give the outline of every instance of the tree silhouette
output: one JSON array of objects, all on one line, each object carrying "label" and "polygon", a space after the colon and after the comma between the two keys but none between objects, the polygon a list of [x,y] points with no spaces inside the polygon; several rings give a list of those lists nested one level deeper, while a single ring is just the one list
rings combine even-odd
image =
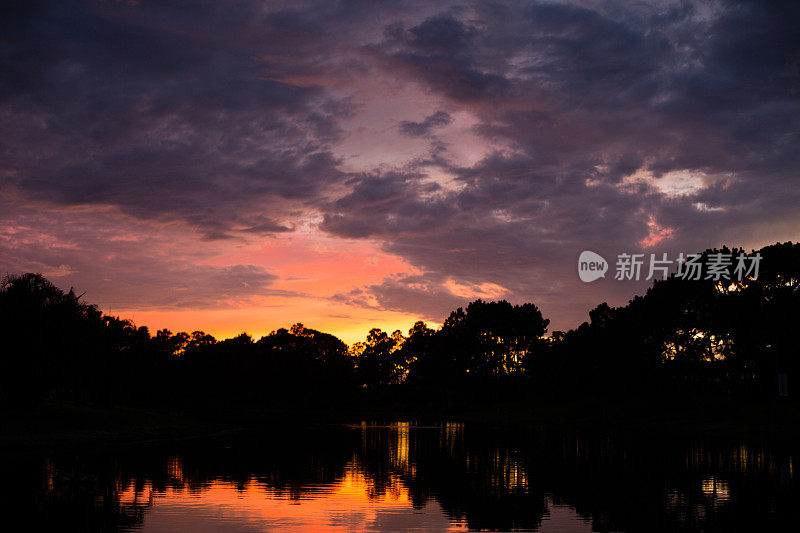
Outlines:
[{"label": "tree silhouette", "polygon": [[549,320],[543,318],[541,312],[534,304],[512,305],[505,300],[498,302],[487,302],[476,300],[468,305],[465,311],[460,308],[453,312],[444,323],[441,333],[451,353],[450,359],[457,374],[469,374],[485,376],[498,376],[521,373],[528,359],[534,357],[536,350],[541,347],[541,339],[547,330]]},{"label": "tree silhouette", "polygon": [[[337,337],[297,324],[271,332],[256,341],[246,333],[220,341],[202,331],[174,333],[164,328],[151,337],[149,330],[117,317],[105,315],[70,290],[65,293],[39,274],[7,275],[0,284],[0,337],[3,343],[0,377],[5,400],[20,405],[46,398],[72,398],[188,405],[248,400],[290,406],[366,400],[362,391],[389,391],[384,401],[404,395],[409,398],[441,397],[448,391],[477,402],[468,387],[494,387],[506,391],[533,391],[553,397],[566,394],[624,396],[657,390],[696,394],[740,394],[765,397],[774,396],[779,375],[791,385],[799,370],[795,326],[800,320],[800,245],[789,242],[761,248],[761,273],[737,280],[733,263],[716,278],[704,270],[696,280],[674,276],[655,281],[645,293],[616,308],[604,302],[589,312],[589,320],[575,329],[545,337],[549,322],[535,305],[477,300],[453,311],[437,331],[419,321],[405,334],[372,328],[364,341],[350,348]],[[743,250],[725,247],[700,253],[706,261],[722,255],[736,257]]]}]

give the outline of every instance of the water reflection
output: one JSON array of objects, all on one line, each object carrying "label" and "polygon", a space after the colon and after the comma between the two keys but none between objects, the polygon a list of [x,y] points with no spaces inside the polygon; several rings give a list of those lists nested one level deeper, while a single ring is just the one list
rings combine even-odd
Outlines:
[{"label": "water reflection", "polygon": [[431,427],[402,423],[307,429],[288,427],[210,442],[98,452],[61,450],[41,455],[15,452],[3,467],[4,480],[14,480],[3,500],[31,519],[31,529],[49,528],[104,531],[155,531],[178,530],[209,531],[338,531],[458,530],[619,531],[797,530],[800,523],[794,450],[748,442],[683,442],[665,439],[625,438],[604,433],[558,432],[529,428],[524,431],[466,427],[457,423]]}]

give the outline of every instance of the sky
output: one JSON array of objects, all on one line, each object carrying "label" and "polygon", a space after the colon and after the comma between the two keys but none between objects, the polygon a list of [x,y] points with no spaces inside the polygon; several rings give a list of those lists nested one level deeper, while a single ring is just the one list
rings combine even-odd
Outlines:
[{"label": "sky", "polygon": [[372,327],[407,330],[417,319],[436,326],[454,309],[478,298],[535,303],[551,321],[550,330],[575,328],[600,301],[619,306],[652,283],[604,278],[585,284],[577,276],[577,257],[588,249],[614,262],[619,253],[687,254],[726,244],[749,249],[800,238],[800,5],[794,2],[435,2],[75,1],[4,1],[0,20],[0,273],[40,272],[64,289],[73,288],[104,311],[155,329],[204,330],[222,338],[245,331],[257,337],[299,321],[354,343]]}]

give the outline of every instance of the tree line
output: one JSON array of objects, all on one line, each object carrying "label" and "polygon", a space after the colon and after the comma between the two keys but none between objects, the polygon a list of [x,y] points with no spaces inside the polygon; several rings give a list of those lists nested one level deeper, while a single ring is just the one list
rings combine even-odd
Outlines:
[{"label": "tree line", "polygon": [[[321,402],[356,401],[399,393],[434,399],[444,394],[475,395],[477,391],[516,391],[549,395],[624,395],[647,390],[774,396],[778,381],[791,384],[799,369],[795,327],[800,323],[800,245],[789,242],[763,247],[759,278],[686,280],[674,276],[655,281],[646,293],[617,308],[602,302],[589,313],[589,320],[573,330],[548,332],[549,322],[535,304],[477,300],[452,312],[438,330],[417,321],[407,334],[371,329],[365,340],[350,347],[334,336],[299,324],[276,330],[256,340],[245,333],[223,341],[201,331],[174,333],[165,329],[152,334],[146,327],[103,313],[71,290],[65,293],[40,274],[7,275],[0,285],[0,337],[2,341],[2,394],[10,404],[50,398],[62,398],[144,403],[185,402],[213,404],[219,402],[266,401],[275,406],[310,407]],[[741,252],[725,247],[704,251],[703,255]]]}]

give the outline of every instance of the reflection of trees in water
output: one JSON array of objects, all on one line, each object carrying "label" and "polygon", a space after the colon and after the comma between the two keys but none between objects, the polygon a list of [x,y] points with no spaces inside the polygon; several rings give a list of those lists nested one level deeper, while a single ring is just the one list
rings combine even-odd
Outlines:
[{"label": "reflection of trees in water", "polygon": [[521,449],[494,443],[492,432],[478,432],[475,438],[461,427],[451,428],[445,427],[441,436],[418,431],[412,441],[414,448],[412,455],[416,469],[414,475],[406,475],[404,479],[413,493],[433,495],[450,516],[464,520],[470,528],[488,529],[537,528],[547,511],[544,493],[540,486],[530,484]]},{"label": "reflection of trees in water", "polygon": [[709,530],[796,528],[799,523],[797,476],[790,451],[750,444],[725,442],[687,442],[674,439],[632,439],[603,434],[533,432],[527,435],[484,429],[465,430],[462,426],[444,426],[439,429],[419,429],[397,426],[384,429],[362,429],[362,454],[358,456],[367,471],[374,469],[377,480],[398,477],[408,489],[416,507],[434,497],[451,517],[465,520],[470,528],[536,528],[547,514],[548,501],[567,504],[591,521],[598,531]]},{"label": "reflection of trees in water", "polygon": [[141,478],[129,475],[121,469],[116,461],[104,461],[100,463],[87,463],[73,459],[69,460],[39,459],[16,453],[13,460],[4,465],[1,472],[7,484],[2,499],[4,504],[19,517],[24,518],[27,531],[106,531],[133,527],[142,523],[145,513],[153,505],[153,496]]},{"label": "reflection of trees in water", "polygon": [[256,485],[273,497],[290,499],[311,498],[327,492],[347,475],[363,474],[365,495],[372,498],[406,493],[416,509],[435,499],[450,517],[464,522],[471,528],[502,529],[538,527],[547,515],[549,502],[571,505],[599,531],[708,530],[790,528],[800,523],[795,466],[790,453],[747,444],[680,443],[577,433],[515,432],[467,428],[455,423],[433,428],[416,428],[404,422],[383,427],[327,428],[309,432],[280,428],[272,435],[253,435],[224,444],[206,444],[167,450],[134,450],[110,456],[57,454],[43,461],[34,459],[5,466],[18,482],[12,496],[39,527],[56,527],[68,523],[83,531],[128,528],[140,523],[155,499],[169,490],[201,495],[213,482],[229,482],[241,490]]},{"label": "reflection of trees in water", "polygon": [[627,440],[578,436],[571,439],[563,439],[562,458],[553,471],[545,476],[557,501],[571,505],[582,515],[592,519],[593,527],[599,531],[751,530],[761,531],[793,525],[795,530],[800,520],[795,509],[798,496],[796,474],[792,473],[788,483],[779,481],[783,475],[780,464],[791,462],[791,456],[784,450],[769,451],[758,445],[707,442],[703,443],[676,443],[672,440]]}]

